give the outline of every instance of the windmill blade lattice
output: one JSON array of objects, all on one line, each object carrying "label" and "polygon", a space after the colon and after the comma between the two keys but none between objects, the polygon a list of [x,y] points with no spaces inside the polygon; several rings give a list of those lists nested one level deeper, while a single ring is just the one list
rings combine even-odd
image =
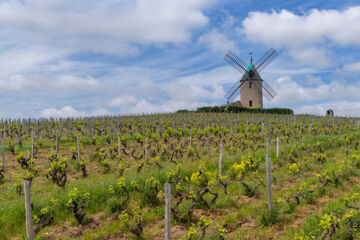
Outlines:
[{"label": "windmill blade lattice", "polygon": [[262,92],[264,96],[268,101],[269,103],[272,99],[271,95],[267,92],[267,91],[262,85],[259,81],[255,81],[258,85],[264,89],[265,91]]},{"label": "windmill blade lattice", "polygon": [[267,84],[267,82],[263,80],[262,85],[265,90],[270,94],[271,98],[271,99],[275,97],[277,94],[277,92],[273,89],[271,88],[269,84]]},{"label": "windmill blade lattice", "polygon": [[269,102],[277,95],[276,91],[271,88],[265,81],[261,81],[263,82],[261,83],[258,81],[255,82],[260,85],[265,91],[263,91],[263,94],[268,101]]},{"label": "windmill blade lattice", "polygon": [[257,99],[261,98],[259,105],[255,107],[262,107],[262,94],[270,102],[277,94],[275,90],[271,88],[269,84],[262,80],[259,74],[260,70],[261,71],[275,59],[279,54],[272,48],[271,48],[253,65],[253,60],[251,55],[250,65],[245,64],[240,58],[230,51],[225,55],[224,59],[237,70],[242,73],[242,77],[226,92],[225,96],[229,102],[230,102],[241,93],[241,89],[243,84],[247,81],[254,81],[258,84],[260,84],[260,88],[264,90],[260,92],[258,90],[256,94],[256,92],[245,89],[244,91],[246,91],[244,99],[242,95],[241,104],[247,105],[247,101],[249,101],[249,107],[254,107],[251,104],[252,100],[249,98],[248,94],[252,94],[252,98],[253,97]]},{"label": "windmill blade lattice", "polygon": [[229,89],[225,95],[225,96],[230,102],[236,97],[240,94],[240,89],[244,82],[241,83],[240,80],[236,82],[232,87],[232,88]]},{"label": "windmill blade lattice", "polygon": [[241,73],[243,74],[247,73],[246,72],[247,67],[248,67],[246,63],[245,63],[238,57],[233,53],[230,51],[228,51],[224,58],[225,60],[226,61]]},{"label": "windmill blade lattice", "polygon": [[271,48],[255,63],[255,67],[258,72],[262,71],[265,67],[273,61],[279,54],[272,48]]}]

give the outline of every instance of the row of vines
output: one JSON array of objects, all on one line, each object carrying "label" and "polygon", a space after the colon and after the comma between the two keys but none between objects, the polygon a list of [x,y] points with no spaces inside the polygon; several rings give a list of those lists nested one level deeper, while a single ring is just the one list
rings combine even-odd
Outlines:
[{"label": "row of vines", "polygon": [[[88,239],[92,236],[99,236],[93,239],[115,238],[120,239],[163,239],[164,195],[164,183],[171,183],[171,198],[172,235],[175,239],[358,239],[360,235],[360,194],[359,182],[360,158],[359,144],[360,136],[356,119],[344,118],[325,118],[309,116],[299,116],[199,113],[188,113],[69,119],[34,119],[4,120],[0,122],[2,160],[0,170],[0,239],[25,236],[25,219],[23,181],[30,181],[32,194],[32,209],[36,235],[40,239],[77,238]],[[265,156],[266,139],[270,139],[270,155],[272,162],[272,185],[274,196],[274,214],[268,215],[267,208]],[[68,233],[55,230],[70,222],[70,229],[82,229]],[[307,209],[313,209],[307,215],[300,216]],[[220,151],[222,160],[221,170],[219,166]],[[301,220],[300,226],[293,223]]]}]

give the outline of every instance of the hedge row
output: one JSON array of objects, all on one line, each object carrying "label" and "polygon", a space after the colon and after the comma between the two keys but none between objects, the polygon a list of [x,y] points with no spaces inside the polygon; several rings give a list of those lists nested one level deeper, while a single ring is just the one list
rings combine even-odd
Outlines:
[{"label": "hedge row", "polygon": [[[288,108],[267,108],[269,109],[261,108],[250,108],[235,106],[220,107],[218,106],[207,106],[209,107],[204,107],[196,108],[198,109],[194,112],[207,112],[228,113],[254,113],[275,114],[294,114],[293,110]],[[188,112],[192,112],[193,111],[185,110],[176,111],[180,113]]]}]

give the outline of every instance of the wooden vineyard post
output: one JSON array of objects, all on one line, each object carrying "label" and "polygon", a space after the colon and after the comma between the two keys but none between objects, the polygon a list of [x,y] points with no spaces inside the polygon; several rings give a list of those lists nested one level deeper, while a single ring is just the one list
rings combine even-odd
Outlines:
[{"label": "wooden vineyard post", "polygon": [[342,126],[340,121],[340,123],[339,130],[341,136],[342,132]]},{"label": "wooden vineyard post", "polygon": [[131,143],[133,146],[134,142],[134,127],[132,124],[132,138]]},{"label": "wooden vineyard post", "polygon": [[278,159],[279,157],[279,137],[277,137],[276,148],[276,153]]},{"label": "wooden vineyard post", "polygon": [[80,162],[81,161],[80,158],[80,145],[79,136],[77,136],[77,161]]},{"label": "wooden vineyard post", "polygon": [[30,183],[29,181],[25,181],[24,183],[25,201],[26,220],[26,222],[27,240],[34,240],[34,231],[33,224],[32,211],[31,200]]},{"label": "wooden vineyard post", "polygon": [[17,134],[16,130],[14,130],[15,139],[15,143],[18,142],[18,132]]},{"label": "wooden vineyard post", "polygon": [[206,146],[205,147],[206,143],[206,139],[207,131],[205,130],[203,141],[203,144],[204,150]]},{"label": "wooden vineyard post", "polygon": [[39,124],[37,124],[36,129],[37,138],[38,140],[40,135],[38,134],[40,134],[39,129]]},{"label": "wooden vineyard post", "polygon": [[268,199],[268,203],[269,213],[271,217],[273,210],[272,191],[271,174],[271,159],[269,156],[269,150],[270,136],[267,141],[266,154],[266,166],[267,184]]},{"label": "wooden vineyard post", "polygon": [[208,156],[210,157],[211,156],[210,147],[210,138],[209,131],[207,131],[207,138],[208,142],[207,140],[208,144]]},{"label": "wooden vineyard post", "polygon": [[120,148],[121,141],[120,140],[120,136],[117,137],[118,143],[118,155],[119,161],[121,159]]},{"label": "wooden vineyard post", "polygon": [[185,146],[186,138],[186,125],[184,122],[184,126],[183,139],[183,146]]},{"label": "wooden vineyard post", "polygon": [[148,152],[147,146],[148,144],[147,145],[148,141],[146,136],[145,139],[145,162],[147,162]]},{"label": "wooden vineyard post", "polygon": [[295,122],[294,124],[294,128],[292,138],[295,139],[295,135],[296,131]]},{"label": "wooden vineyard post", "polygon": [[220,141],[220,147],[219,162],[219,176],[223,175],[222,174],[222,159],[223,155],[222,157],[223,153],[223,136],[222,134]]},{"label": "wooden vineyard post", "polygon": [[262,122],[262,130],[261,128],[262,133],[262,137],[264,137],[264,122]]},{"label": "wooden vineyard post", "polygon": [[58,139],[59,132],[57,129],[56,131],[56,140],[55,151],[57,155],[58,151],[58,144],[59,146]]},{"label": "wooden vineyard post", "polygon": [[6,162],[5,161],[5,155],[3,141],[3,136],[4,132],[1,131],[0,134],[1,147],[2,159],[2,165],[5,169]]},{"label": "wooden vineyard post", "polygon": [[192,129],[190,127],[190,146],[192,146]]},{"label": "wooden vineyard post", "polygon": [[165,240],[170,240],[171,238],[171,217],[170,213],[171,209],[171,186],[169,183],[165,183],[164,185],[165,201]]},{"label": "wooden vineyard post", "polygon": [[35,157],[34,156],[34,132],[32,129],[31,134],[31,158]]}]

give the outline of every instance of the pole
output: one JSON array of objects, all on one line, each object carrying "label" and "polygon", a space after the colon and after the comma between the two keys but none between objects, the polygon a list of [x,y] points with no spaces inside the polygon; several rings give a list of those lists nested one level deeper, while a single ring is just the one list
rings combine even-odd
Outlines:
[{"label": "pole", "polygon": [[5,133],[1,132],[0,133],[1,137],[0,135],[1,146],[2,158],[2,165],[5,169],[6,162],[5,161],[5,155],[3,141],[3,134]]},{"label": "pole", "polygon": [[279,137],[277,137],[276,151],[277,157],[278,159],[279,157]]},{"label": "pole", "polygon": [[121,159],[120,148],[121,141],[120,140],[120,136],[117,137],[118,143],[118,155],[119,161]]},{"label": "pole", "polygon": [[147,162],[147,156],[148,158],[147,154],[148,155],[147,143],[148,141],[146,136],[145,138],[145,162]]},{"label": "pole", "polygon": [[131,143],[133,146],[134,142],[134,127],[132,124],[132,139]]},{"label": "pole", "polygon": [[58,152],[58,138],[59,132],[60,131],[56,130],[56,145],[55,148],[57,154]]},{"label": "pole", "polygon": [[223,153],[223,137],[221,136],[220,144],[220,148],[219,163],[219,176],[223,175],[222,174],[222,159],[223,155],[222,157]]},{"label": "pole", "polygon": [[171,206],[171,186],[169,183],[165,183],[164,185],[165,195],[165,240],[170,240],[171,238],[171,218],[170,214]]},{"label": "pole", "polygon": [[31,136],[31,158],[35,157],[34,156],[34,132],[32,129]]},{"label": "pole", "polygon": [[27,239],[30,240],[34,240],[34,231],[33,226],[32,209],[31,202],[30,187],[30,183],[29,181],[25,181],[24,183],[25,197],[25,203],[26,219],[26,223]]},{"label": "pole", "polygon": [[207,131],[207,135],[208,145],[208,156],[210,157],[211,156],[210,147],[210,138],[209,131]]},{"label": "pole", "polygon": [[268,205],[270,217],[272,215],[273,209],[272,192],[271,174],[271,159],[269,156],[268,150],[269,148],[270,137],[269,137],[267,142],[266,153],[266,167],[267,183],[268,201]]},{"label": "pole", "polygon": [[190,146],[192,146],[192,129],[190,127]]},{"label": "pole", "polygon": [[78,162],[82,161],[80,159],[80,147],[79,136],[77,136],[77,158]]}]

